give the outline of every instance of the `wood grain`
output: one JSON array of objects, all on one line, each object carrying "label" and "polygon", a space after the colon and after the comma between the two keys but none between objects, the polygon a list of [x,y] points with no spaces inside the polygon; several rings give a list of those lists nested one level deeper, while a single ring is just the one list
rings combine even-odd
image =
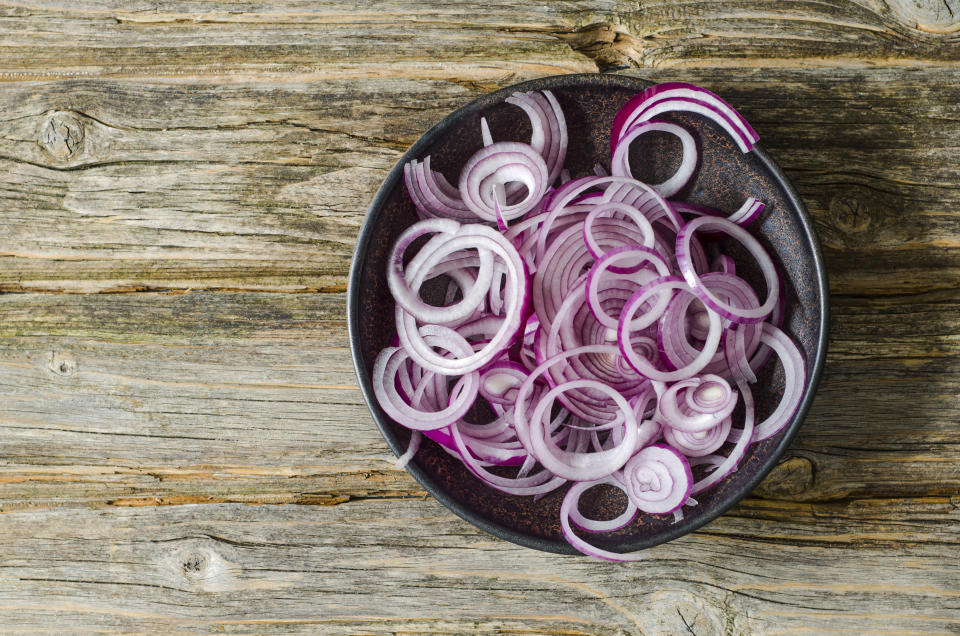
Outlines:
[{"label": "wood grain", "polygon": [[[960,634],[960,428],[960,213],[960,4],[955,0],[556,2],[552,3],[227,1],[0,0],[0,478],[0,633],[220,633],[865,634]],[[488,91],[543,74],[616,70],[660,81],[689,80],[721,93],[750,120],[811,209],[831,274],[833,315],[830,355],[820,392],[784,463],[740,506],[697,533],[654,549],[645,563],[627,567],[536,553],[492,538],[453,516],[399,470],[366,411],[350,362],[344,315],[346,278],[355,237],[376,188],[406,148],[444,115]]]},{"label": "wood grain", "polygon": [[488,78],[504,73],[539,73],[590,69],[594,61],[566,44],[571,35],[606,23],[643,44],[631,61],[642,66],[732,65],[744,60],[816,60],[819,65],[852,64],[859,66],[868,61],[896,64],[920,60],[957,61],[956,33],[960,27],[960,10],[955,0],[883,2],[864,0],[830,3],[802,1],[774,5],[756,0],[717,2],[620,2],[612,0],[534,4],[461,2],[435,4],[398,0],[373,4],[295,0],[267,3],[198,2],[146,2],[33,0],[2,3],[4,18],[0,33],[4,78],[16,81],[96,75],[100,77],[274,75],[291,74],[341,78],[403,75],[430,78]]},{"label": "wood grain", "polygon": [[96,511],[17,512],[5,515],[5,531],[0,537],[2,611],[9,612],[7,628],[28,630],[39,624],[87,625],[87,631],[164,631],[168,633],[411,633],[662,634],[782,634],[815,632],[812,626],[829,626],[829,633],[887,634],[894,633],[937,634],[957,632],[960,603],[956,565],[943,563],[943,553],[957,548],[943,536],[960,532],[960,501],[957,497],[819,505],[749,502],[702,531],[649,551],[649,560],[632,565],[612,565],[579,557],[548,555],[497,541],[456,518],[436,502],[368,499],[328,507],[211,505]]},{"label": "wood grain", "polygon": [[[16,294],[0,296],[0,370],[6,463],[0,466],[5,508],[128,505],[190,501],[294,502],[334,502],[356,497],[422,493],[406,473],[392,468],[392,455],[372,424],[356,383],[346,339],[345,295],[221,292],[76,295]],[[806,487],[785,496],[794,501],[822,501],[839,498],[948,495],[960,493],[960,437],[955,416],[960,405],[957,366],[960,340],[951,330],[960,302],[956,292],[929,298],[836,299],[831,349],[823,385],[790,455],[808,461]],[[930,404],[912,405],[909,420],[901,409],[919,389],[930,393]]]},{"label": "wood grain", "polygon": [[[401,153],[425,129],[483,90],[447,83],[394,79],[272,86],[259,84],[217,86],[76,82],[32,84],[18,89],[1,89],[0,164],[8,178],[0,199],[15,212],[6,216],[0,243],[0,290],[89,292],[141,289],[224,289],[302,291],[344,289],[355,234],[374,191]],[[923,68],[914,70],[779,70],[772,76],[766,70],[637,71],[652,80],[685,79],[721,91],[762,131],[762,142],[791,178],[813,214],[831,267],[832,291],[843,294],[907,293],[955,286],[958,248],[955,207],[960,201],[954,142],[960,134],[960,70]],[[51,133],[61,120],[83,133],[72,150]],[[786,102],[769,91],[772,83],[789,87],[796,101]]]}]

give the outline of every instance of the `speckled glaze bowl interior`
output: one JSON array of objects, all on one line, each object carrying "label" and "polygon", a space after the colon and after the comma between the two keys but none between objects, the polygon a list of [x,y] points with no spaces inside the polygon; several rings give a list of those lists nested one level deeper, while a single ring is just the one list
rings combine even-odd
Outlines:
[{"label": "speckled glaze bowl interior", "polygon": [[[530,123],[520,110],[503,102],[512,92],[551,89],[564,110],[569,132],[568,168],[574,177],[591,174],[595,162],[608,163],[610,129],[615,113],[632,96],[652,84],[639,78],[617,75],[590,74],[547,77],[517,85],[483,96],[448,116],[415,143],[392,170],[373,201],[360,234],[353,261],[348,297],[348,319],[353,357],[362,389],[375,421],[395,454],[404,452],[411,433],[384,414],[373,395],[369,376],[376,356],[395,334],[393,301],[387,288],[385,272],[389,251],[396,237],[417,219],[413,205],[405,191],[401,167],[410,159],[431,156],[432,168],[439,170],[454,184],[464,163],[481,145],[479,120],[485,115],[497,140],[529,140]],[[813,224],[796,193],[776,165],[759,147],[744,155],[719,127],[701,117],[678,115],[667,117],[697,131],[701,142],[701,165],[693,182],[677,197],[729,211],[734,210],[750,195],[767,203],[763,215],[751,228],[780,266],[786,303],[785,329],[800,347],[806,358],[807,388],[796,414],[780,434],[751,446],[739,468],[717,486],[697,497],[699,506],[684,509],[684,519],[675,523],[672,515],[641,515],[619,531],[591,536],[589,540],[606,549],[621,552],[646,548],[681,536],[713,520],[750,492],[777,462],[798,429],[813,398],[826,353],[828,314],[827,280]],[[461,463],[427,439],[408,468],[425,489],[455,513],[492,534],[524,546],[556,553],[576,553],[562,537],[559,511],[565,487],[538,500],[504,494],[482,484]],[[656,163],[634,161],[637,176],[655,182],[679,162],[679,144],[649,134],[650,139],[630,152],[659,158]],[[759,419],[772,410],[783,390],[778,365],[770,363],[754,389]],[[598,489],[592,503],[583,498],[584,512],[603,518],[622,512],[623,493]],[[737,270],[759,289],[763,289],[762,277]]]}]

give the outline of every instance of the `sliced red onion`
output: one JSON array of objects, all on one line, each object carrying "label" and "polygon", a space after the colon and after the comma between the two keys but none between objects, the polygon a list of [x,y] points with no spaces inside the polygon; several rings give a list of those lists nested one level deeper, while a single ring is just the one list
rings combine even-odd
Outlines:
[{"label": "sliced red onion", "polygon": [[672,112],[687,112],[699,114],[713,121],[726,131],[744,154],[753,149],[753,141],[747,137],[739,127],[711,102],[692,98],[674,98],[656,101],[652,103],[636,116],[634,124],[651,120],[660,115]]},{"label": "sliced red onion", "polygon": [[696,113],[711,119],[727,131],[736,142],[743,152],[749,152],[759,138],[753,129],[740,114],[721,98],[709,91],[693,85],[677,82],[656,85],[647,89],[628,101],[615,116],[611,137],[612,145],[620,140],[634,123],[652,119],[658,114],[675,111]]},{"label": "sliced red onion", "polygon": [[778,356],[782,365],[785,379],[784,392],[776,409],[762,422],[757,426],[752,441],[760,441],[768,438],[780,431],[789,421],[795,412],[801,400],[805,383],[805,362],[799,349],[788,336],[775,326],[764,323],[761,338],[761,342],[772,349]]},{"label": "sliced red onion", "polygon": [[[610,329],[618,329],[619,319],[606,314],[600,305],[600,284],[614,278],[636,281],[641,285],[653,279],[669,275],[669,269],[659,254],[649,248],[637,246],[626,246],[616,248],[608,252],[594,264],[587,277],[586,285],[588,305],[596,318],[601,324]],[[628,274],[615,274],[613,265],[618,262],[626,262],[636,268],[647,265],[656,269],[648,273],[648,277],[641,277],[638,269]],[[660,294],[655,305],[648,311],[659,314],[663,312],[671,298],[671,294]],[[634,324],[633,327],[642,328],[645,324]],[[603,275],[608,269],[611,274],[607,278]],[[633,269],[621,267],[620,271]],[[635,290],[631,289],[628,296]]]},{"label": "sliced red onion", "polygon": [[[620,469],[634,452],[638,434],[637,423],[629,404],[617,391],[596,380],[583,379],[565,383],[553,388],[541,398],[532,415],[528,432],[531,452],[545,468],[557,475],[570,480],[587,481],[605,477]],[[613,448],[590,453],[564,451],[558,448],[545,433],[543,421],[558,394],[575,388],[587,388],[606,394],[620,409],[624,436],[620,444]]]},{"label": "sliced red onion", "polygon": [[646,552],[642,551],[627,553],[616,553],[599,548],[580,538],[573,530],[570,524],[572,511],[578,508],[579,499],[584,492],[596,485],[607,483],[607,479],[589,482],[580,482],[573,484],[564,497],[560,510],[561,529],[564,537],[570,545],[585,555],[601,559],[618,562],[623,561],[637,561],[646,558]]},{"label": "sliced red onion", "polygon": [[[684,514],[682,508],[679,508],[672,513],[674,517],[674,523],[678,523],[683,520]],[[692,507],[698,505],[698,502],[692,498],[688,498],[683,505]]]},{"label": "sliced red onion", "polygon": [[723,446],[729,435],[732,423],[732,418],[728,417],[716,425],[706,430],[693,433],[672,428],[664,425],[663,432],[664,439],[669,445],[688,457],[701,457],[714,452]]},{"label": "sliced red onion", "polygon": [[741,226],[746,226],[753,222],[762,212],[765,207],[764,203],[750,196],[738,210],[728,217],[729,220]]},{"label": "sliced red onion", "polygon": [[[623,203],[607,202],[593,207],[584,220],[583,225],[584,242],[593,257],[599,259],[609,248],[627,245],[640,245],[651,249],[654,245],[655,235],[652,224],[639,210]],[[597,241],[593,231],[594,223],[602,216],[613,216],[614,220],[610,222],[624,229],[634,230],[634,226],[639,229],[641,241],[626,241],[622,236],[604,250]],[[633,224],[626,224],[620,217],[627,217]],[[625,236],[630,236],[629,232],[624,232]],[[630,270],[620,270],[625,274]]]},{"label": "sliced red onion", "polygon": [[[411,289],[409,282],[404,273],[403,256],[409,246],[419,238],[428,234],[436,234],[430,243],[419,251],[411,265],[414,271],[421,269],[424,261],[451,237],[455,236],[460,227],[455,221],[443,219],[418,222],[402,234],[395,244],[387,274],[388,286],[398,305],[417,320],[424,322],[436,322],[445,324],[461,320],[473,314],[482,302],[490,287],[493,275],[493,253],[485,250],[479,252],[479,270],[476,281],[464,295],[463,299],[456,304],[442,307],[434,307],[424,302],[418,295],[418,290]],[[448,274],[448,271],[441,269],[436,274]]]},{"label": "sliced red onion", "polygon": [[541,154],[548,168],[548,183],[554,183],[563,168],[568,144],[566,123],[564,115],[554,95],[549,91],[542,92],[514,93],[506,102],[517,106],[524,110],[531,122],[532,132],[530,145]]},{"label": "sliced red onion", "polygon": [[405,166],[405,182],[409,193],[422,218],[431,218],[435,217],[448,218],[468,222],[475,219],[475,215],[471,212],[463,202],[457,189],[448,182],[442,174],[430,169],[430,156],[421,163],[413,161]]},{"label": "sliced red onion", "polygon": [[[508,228],[506,219],[504,218],[502,208],[506,206],[508,197],[504,183],[493,182],[493,204],[495,212],[497,226],[499,230],[504,231]],[[484,147],[491,146],[494,142],[486,118],[481,118],[481,135]],[[511,200],[515,201],[516,197],[514,196],[523,186],[517,182],[510,182],[511,190]],[[519,186],[515,188],[512,186]]]},{"label": "sliced red onion", "polygon": [[[677,294],[669,303],[667,309],[658,320],[657,345],[663,367],[667,369],[678,369],[690,364],[701,353],[700,344],[706,340],[709,334],[710,317],[702,303],[695,297],[690,294]],[[724,371],[722,354],[719,350],[700,372],[707,373],[719,373]]]},{"label": "sliced red onion", "polygon": [[412,288],[417,289],[425,278],[432,260],[438,260],[443,254],[454,252],[469,246],[492,251],[504,261],[508,269],[508,299],[505,315],[500,327],[489,343],[480,350],[462,358],[450,359],[435,353],[432,348],[424,342],[423,336],[444,328],[438,325],[427,325],[417,330],[415,318],[397,305],[396,316],[401,345],[409,352],[411,358],[426,369],[445,375],[457,375],[470,372],[480,368],[492,360],[510,345],[525,319],[524,313],[529,301],[527,278],[523,263],[512,244],[494,229],[478,224],[462,225],[455,235],[436,249],[436,253],[425,259],[420,267],[415,267],[412,260],[405,272]]},{"label": "sliced red onion", "polygon": [[707,490],[717,484],[737,467],[745,455],[753,436],[755,419],[754,401],[749,387],[746,383],[738,382],[738,389],[744,404],[745,417],[743,427],[739,432],[739,436],[734,447],[726,458],[709,455],[691,460],[691,465],[712,464],[716,468],[702,479],[694,483],[690,495],[696,495]]},{"label": "sliced red onion", "polygon": [[[725,318],[734,322],[747,324],[761,321],[768,316],[776,305],[779,294],[779,282],[774,265],[769,255],[757,240],[745,230],[729,220],[711,217],[700,217],[689,222],[678,233],[676,241],[677,260],[683,276],[698,297],[709,307]],[[767,288],[767,299],[758,309],[747,309],[736,307],[724,302],[703,284],[690,258],[690,240],[700,228],[722,232],[741,242],[754,257],[758,263],[765,280]]]},{"label": "sliced red onion", "polygon": [[746,329],[742,328],[728,329],[724,337],[724,355],[728,368],[735,379],[753,383],[757,382],[757,378],[749,363],[746,348]]},{"label": "sliced red onion", "polygon": [[404,469],[417,453],[421,444],[423,434],[419,431],[415,430],[412,431],[410,440],[406,451],[398,457],[395,463],[395,467],[398,469]]},{"label": "sliced red onion", "polygon": [[604,193],[599,202],[613,201],[626,203],[642,211],[650,207],[651,213],[646,216],[652,222],[661,215],[666,215],[679,228],[682,220],[663,197],[649,186],[629,177],[612,177],[585,177],[572,180],[556,190],[551,198],[549,205],[545,210],[548,214],[538,238],[537,252],[538,261],[545,250],[550,227],[554,219],[564,213],[565,208],[590,189],[605,188]]},{"label": "sliced red onion", "polygon": [[683,368],[671,371],[664,371],[653,367],[648,360],[640,357],[630,344],[630,331],[638,327],[636,321],[640,321],[640,328],[655,321],[660,316],[648,311],[643,317],[634,318],[638,309],[655,294],[660,294],[673,289],[693,292],[681,278],[673,276],[657,278],[636,292],[625,305],[620,317],[618,334],[621,350],[625,358],[632,368],[645,377],[664,382],[671,382],[691,377],[700,371],[711,361],[718,347],[722,329],[719,315],[707,309],[710,323],[708,334],[702,350],[695,359]]},{"label": "sliced red onion", "polygon": [[665,218],[672,225],[673,229],[679,229],[683,221],[670,204],[663,196],[650,186],[628,177],[621,177],[616,181],[612,181],[601,197],[600,202],[614,202],[625,203],[641,211],[651,223],[662,222]]},{"label": "sliced red onion", "polygon": [[537,381],[547,373],[555,366],[566,364],[569,359],[580,356],[595,354],[617,355],[619,351],[616,345],[600,345],[587,345],[559,353],[547,359],[531,372],[518,390],[515,405],[515,426],[518,437],[527,449],[531,449],[528,430],[529,426],[527,418],[527,400],[532,396]]},{"label": "sliced red onion", "polygon": [[682,506],[690,494],[693,479],[691,469],[687,460],[682,454],[672,447],[656,444],[639,451],[628,461],[623,470],[623,480],[626,492],[631,501],[642,511],[654,514],[668,514]]},{"label": "sliced red onion", "polygon": [[[658,400],[658,413],[662,421],[672,429],[689,433],[696,433],[706,431],[718,425],[732,413],[737,403],[737,396],[723,379],[714,375],[706,375],[674,383]],[[682,407],[678,400],[680,391],[684,392],[685,402]]]},{"label": "sliced red onion", "polygon": [[[430,167],[429,158],[404,165],[404,183],[421,221],[405,231],[394,245],[386,280],[396,303],[397,337],[374,360],[373,390],[387,415],[413,432],[398,467],[412,460],[424,436],[461,461],[484,485],[514,495],[539,498],[573,480],[561,506],[561,527],[570,545],[587,554],[616,561],[641,559],[642,553],[618,554],[595,547],[573,531],[610,532],[632,522],[638,511],[683,519],[683,507],[698,504],[690,495],[714,487],[742,462],[751,443],[779,433],[797,410],[806,377],[801,351],[778,329],[786,311],[775,266],[758,241],[742,228],[760,215],[764,204],[751,197],[729,217],[709,207],[664,199],[686,187],[696,173],[697,144],[686,128],[654,118],[664,112],[700,113],[723,127],[746,152],[757,135],[725,101],[698,87],[677,83],[653,87],[630,101],[614,118],[611,171],[597,163],[594,176],[572,179],[564,164],[567,148],[566,120],[555,97],[547,91],[514,94],[508,102],[522,109],[532,125],[530,142],[496,141],[485,118],[479,120],[483,145],[461,170],[457,188]],[[638,136],[651,131],[669,132],[682,140],[681,167],[666,182],[652,187],[630,177],[629,146]],[[780,403],[759,426],[749,385],[773,353],[780,359],[786,381]],[[609,520],[587,519],[577,507],[582,494],[600,483],[620,489],[628,496],[624,512]],[[738,275],[735,261],[706,242],[726,236],[739,241],[754,256],[766,283],[765,301]],[[733,428],[733,413],[743,399],[743,428]],[[465,418],[489,411],[493,419],[473,424]],[[443,301],[439,307],[424,300],[425,288]],[[706,476],[694,482],[691,466]]]},{"label": "sliced red onion", "polygon": [[479,393],[489,401],[511,406],[516,391],[528,375],[528,371],[522,365],[509,361],[503,361],[492,364],[483,370],[480,377]]},{"label": "sliced red onion", "polygon": [[[399,366],[405,363],[409,356],[409,352],[402,348],[386,348],[380,353],[375,361],[372,376],[373,390],[381,406],[388,415],[399,423],[409,428],[422,431],[442,428],[462,418],[471,408],[479,388],[479,377],[475,372],[465,375],[458,384],[459,390],[452,392],[455,397],[444,410],[436,412],[426,412],[415,409],[405,402],[395,388],[395,379]],[[448,329],[446,338],[428,336],[427,341],[431,346],[441,346],[454,354],[465,355],[473,351],[465,340],[454,331]]]},{"label": "sliced red onion", "polygon": [[734,275],[736,274],[736,268],[735,263],[732,258],[724,254],[718,254],[711,265],[711,271]]},{"label": "sliced red onion", "polygon": [[[726,217],[730,221],[744,227],[752,223],[762,213],[765,208],[764,203],[752,197],[748,197],[738,210]],[[678,201],[672,201],[671,204],[676,211],[683,214],[689,214],[695,216],[710,216],[723,218],[724,214],[718,210],[709,207],[691,203]]]},{"label": "sliced red onion", "polygon": [[[577,506],[573,506],[569,513],[569,520],[586,532],[609,532],[622,528],[631,522],[636,516],[638,509],[631,499],[627,498],[626,506],[623,513],[614,518],[607,520],[596,520],[587,518],[582,514]],[[627,494],[623,486],[617,479],[610,478],[597,481],[595,485],[609,485]]]},{"label": "sliced red onion", "polygon": [[696,143],[692,135],[680,125],[663,121],[644,121],[632,126],[615,145],[611,161],[611,175],[629,177],[633,175],[629,161],[629,150],[631,143],[643,134],[656,131],[669,133],[680,139],[682,146],[682,152],[681,161],[675,173],[665,181],[659,184],[650,185],[664,197],[672,197],[685,187],[692,177],[697,167],[698,157]]},{"label": "sliced red onion", "polygon": [[[459,188],[463,203],[480,219],[496,222],[499,214],[503,222],[521,217],[539,204],[549,184],[547,167],[541,155],[529,145],[517,142],[497,142],[480,149],[467,162],[460,177]],[[515,182],[521,183],[527,188],[526,196],[517,203],[500,206],[495,188]]]},{"label": "sliced red onion", "polygon": [[516,495],[540,495],[551,492],[566,483],[565,479],[554,476],[544,469],[533,475],[512,477],[505,477],[488,472],[471,454],[465,444],[457,426],[451,426],[452,436],[461,459],[471,472],[487,485],[503,492]]},{"label": "sliced red onion", "polygon": [[717,95],[703,88],[691,84],[679,82],[669,82],[655,85],[649,89],[649,94],[659,100],[675,98],[686,98],[697,99],[709,103],[728,118],[754,143],[759,140],[759,136],[749,123],[728,103]]}]

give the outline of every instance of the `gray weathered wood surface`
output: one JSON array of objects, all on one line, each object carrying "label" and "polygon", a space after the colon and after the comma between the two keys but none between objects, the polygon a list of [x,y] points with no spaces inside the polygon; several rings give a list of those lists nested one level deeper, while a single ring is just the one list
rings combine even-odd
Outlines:
[{"label": "gray weathered wood surface", "polygon": [[[959,634],[960,622],[960,2],[956,0],[561,2],[555,3],[232,1],[0,0],[0,633],[277,633],[862,634]],[[404,149],[443,115],[488,90],[545,74],[618,69],[655,80],[686,79],[720,92],[745,114],[796,186],[816,220],[830,270],[834,315],[830,356],[819,397],[785,462],[746,502],[696,534],[653,549],[644,564],[623,566],[536,553],[484,535],[429,498],[392,461],[364,406],[350,364],[344,317],[346,276],[355,237],[374,190]]]}]

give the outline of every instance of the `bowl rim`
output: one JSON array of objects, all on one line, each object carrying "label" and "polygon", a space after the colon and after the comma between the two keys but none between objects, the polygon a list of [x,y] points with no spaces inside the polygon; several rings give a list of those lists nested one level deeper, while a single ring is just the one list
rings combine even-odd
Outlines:
[{"label": "bowl rim", "polygon": [[[419,158],[425,148],[462,118],[502,101],[516,91],[532,91],[556,88],[575,88],[588,82],[640,91],[656,83],[633,75],[593,73],[546,76],[515,84],[480,96],[449,114],[426,132],[401,156],[381,185],[367,210],[352,257],[347,294],[347,320],[352,360],[364,398],[377,426],[393,452],[398,456],[405,451],[390,429],[392,421],[383,411],[375,399],[359,346],[359,287],[362,273],[361,258],[366,254],[374,226],[388,198],[402,178],[403,166],[412,159]],[[759,469],[732,498],[721,502],[706,515],[694,517],[688,516],[660,533],[625,541],[610,551],[632,552],[668,542],[703,527],[725,513],[752,492],[774,467],[790,445],[811,406],[821,378],[827,350],[830,324],[829,291],[827,272],[813,221],[798,194],[779,166],[755,143],[753,151],[772,175],[796,213],[814,264],[817,290],[821,299],[819,315],[820,331],[813,357],[813,363],[806,390],[779,443],[762,462]],[[566,541],[531,536],[491,521],[455,500],[412,460],[405,468],[427,492],[458,516],[488,533],[521,546],[557,554],[581,555]]]}]

